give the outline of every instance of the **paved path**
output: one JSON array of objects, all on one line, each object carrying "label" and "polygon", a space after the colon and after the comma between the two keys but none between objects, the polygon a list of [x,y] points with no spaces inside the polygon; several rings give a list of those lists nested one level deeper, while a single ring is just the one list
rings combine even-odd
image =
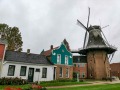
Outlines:
[{"label": "paved path", "polygon": [[72,87],[85,86],[89,86],[96,85],[107,84],[111,84],[120,83],[120,80],[116,80],[118,81],[111,81],[113,82],[109,81],[99,81],[87,82],[92,84],[82,84],[72,85],[60,86],[56,86],[46,87],[49,88],[63,88]]}]

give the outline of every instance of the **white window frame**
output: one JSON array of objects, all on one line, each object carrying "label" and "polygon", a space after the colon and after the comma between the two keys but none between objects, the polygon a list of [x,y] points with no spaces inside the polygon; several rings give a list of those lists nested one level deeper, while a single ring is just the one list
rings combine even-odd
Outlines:
[{"label": "white window frame", "polygon": [[47,67],[43,67],[42,70],[42,78],[47,78]]},{"label": "white window frame", "polygon": [[65,64],[68,65],[68,57],[69,56],[65,55]]},{"label": "white window frame", "polygon": [[[60,66],[59,71],[59,77],[62,78],[63,76],[63,67],[61,67]],[[62,73],[60,72],[60,67],[61,69],[62,69]]]},{"label": "white window frame", "polygon": [[8,72],[7,76],[14,76],[15,72],[15,70],[16,66],[14,65],[9,65],[8,70]]},{"label": "white window frame", "polygon": [[57,64],[61,64],[61,54],[57,54]]},{"label": "white window frame", "polygon": [[82,63],[82,67],[85,67],[85,63]]},{"label": "white window frame", "polygon": [[69,78],[69,68],[66,68],[66,77]]}]

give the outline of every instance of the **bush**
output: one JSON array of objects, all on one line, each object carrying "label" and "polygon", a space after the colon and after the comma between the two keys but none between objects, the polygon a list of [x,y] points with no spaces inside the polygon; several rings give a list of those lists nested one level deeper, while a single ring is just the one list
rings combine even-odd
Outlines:
[{"label": "bush", "polygon": [[43,81],[39,83],[41,84],[47,83],[51,83],[62,82],[76,82],[78,80],[74,79],[59,79],[61,80],[57,80],[47,81]]},{"label": "bush", "polygon": [[20,78],[14,77],[16,78],[8,78],[2,77],[4,78],[0,78],[0,85],[23,85],[28,83],[27,80],[25,80]]}]

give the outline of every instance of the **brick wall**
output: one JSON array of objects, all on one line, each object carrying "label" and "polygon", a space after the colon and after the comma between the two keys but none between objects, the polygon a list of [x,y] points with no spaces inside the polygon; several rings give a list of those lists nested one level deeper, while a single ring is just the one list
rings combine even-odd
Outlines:
[{"label": "brick wall", "polygon": [[[87,63],[74,63],[73,72],[76,72],[80,74],[80,78],[86,78],[87,78]],[[85,75],[84,77],[82,75],[83,72]],[[84,64],[84,66],[81,65]]]},{"label": "brick wall", "polygon": [[110,68],[108,58],[106,52],[101,50],[102,51],[89,51],[87,54],[88,68],[88,78],[102,79],[103,78],[110,77],[110,70],[109,72]]},{"label": "brick wall", "polygon": [[4,59],[3,58],[5,46],[4,44],[0,44],[0,60]]},{"label": "brick wall", "polygon": [[[57,66],[56,69],[56,77],[57,81],[59,79],[72,79],[73,77],[73,66],[63,65],[55,65]],[[60,72],[60,67],[62,67],[63,72],[61,73],[63,73],[62,77],[59,76]],[[67,67],[69,71],[69,77],[66,77],[66,71]]]},{"label": "brick wall", "polygon": [[112,63],[111,65],[110,63],[111,72],[111,76],[113,76],[120,77],[120,63]]}]

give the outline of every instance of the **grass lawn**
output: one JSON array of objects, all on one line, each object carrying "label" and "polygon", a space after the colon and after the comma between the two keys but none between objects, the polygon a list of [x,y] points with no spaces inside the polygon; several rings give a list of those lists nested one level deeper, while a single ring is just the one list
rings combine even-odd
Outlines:
[{"label": "grass lawn", "polygon": [[[44,87],[51,86],[61,86],[70,85],[74,85],[77,84],[75,85],[80,84],[89,84],[86,82],[46,82],[39,84]],[[0,90],[2,90],[6,87],[15,87],[25,89],[30,87],[32,85],[29,84],[25,84],[27,85],[0,85]]]},{"label": "grass lawn", "polygon": [[84,84],[91,84],[87,82],[48,82],[47,83],[43,83],[39,84],[45,87],[50,86],[60,86],[71,85]]},{"label": "grass lawn", "polygon": [[0,90],[4,90],[5,87],[14,87],[19,88],[26,89],[30,87],[30,84],[25,84],[27,85],[0,85]]},{"label": "grass lawn", "polygon": [[101,85],[87,86],[81,86],[77,87],[63,88],[52,88],[47,90],[120,90],[120,84],[104,84],[106,85]]}]

